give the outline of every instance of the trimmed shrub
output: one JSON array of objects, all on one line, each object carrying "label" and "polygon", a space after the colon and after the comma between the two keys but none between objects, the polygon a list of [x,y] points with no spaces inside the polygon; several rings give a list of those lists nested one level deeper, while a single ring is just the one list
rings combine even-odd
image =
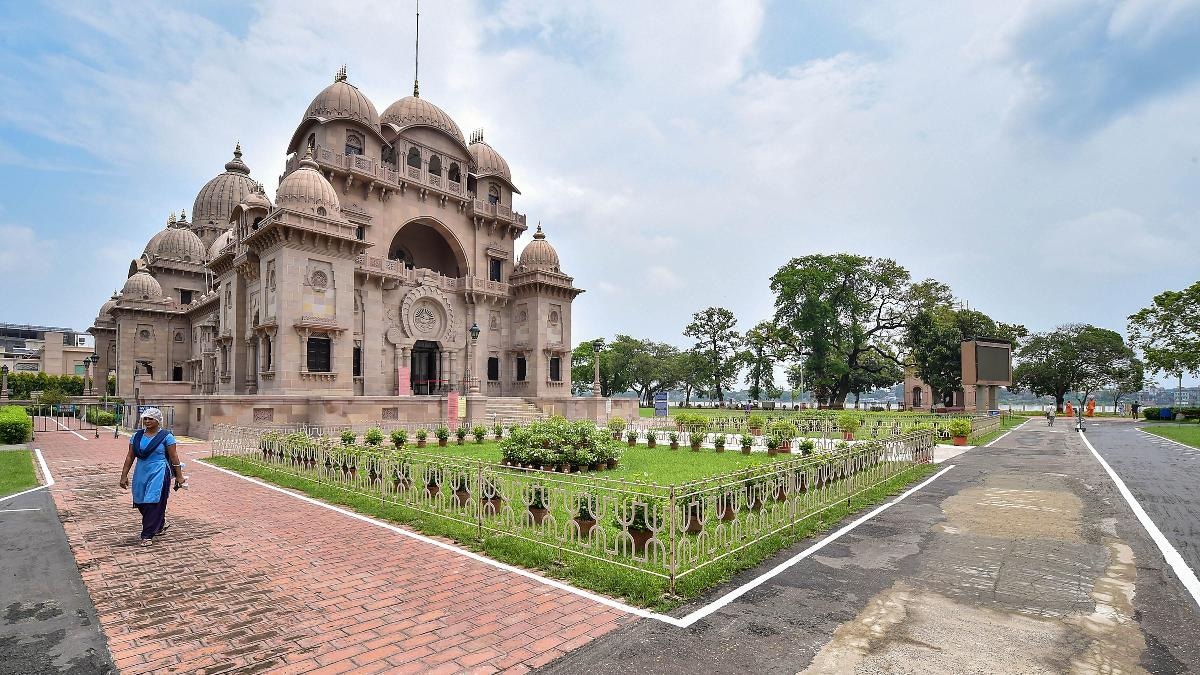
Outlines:
[{"label": "trimmed shrub", "polygon": [[946,427],[951,436],[956,437],[966,437],[970,436],[972,429],[972,423],[970,418],[959,417],[952,419],[947,423]]},{"label": "trimmed shrub", "polygon": [[367,445],[376,446],[380,445],[383,441],[384,437],[383,431],[377,427],[372,427],[367,430],[364,435],[364,440]]},{"label": "trimmed shrub", "polygon": [[31,437],[33,428],[32,419],[22,406],[5,406],[0,408],[0,443],[7,444],[16,444],[25,442]]}]

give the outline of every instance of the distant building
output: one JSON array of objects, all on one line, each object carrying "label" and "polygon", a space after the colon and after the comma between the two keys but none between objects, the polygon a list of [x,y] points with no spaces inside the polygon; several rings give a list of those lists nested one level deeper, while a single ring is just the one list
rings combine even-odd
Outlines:
[{"label": "distant building", "polygon": [[1189,387],[1171,392],[1173,403],[1180,406],[1193,406],[1200,405],[1200,387]]},{"label": "distant building", "polygon": [[91,336],[73,329],[19,324],[0,323],[0,365],[7,366],[12,373],[28,372],[33,373],[43,372],[53,375],[86,375],[86,358],[92,354]]}]

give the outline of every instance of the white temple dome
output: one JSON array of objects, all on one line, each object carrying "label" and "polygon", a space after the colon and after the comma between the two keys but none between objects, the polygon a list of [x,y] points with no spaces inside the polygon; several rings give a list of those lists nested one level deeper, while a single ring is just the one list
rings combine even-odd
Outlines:
[{"label": "white temple dome", "polygon": [[250,169],[241,159],[242,153],[239,143],[234,150],[234,156],[225,166],[225,171],[207,182],[198,193],[193,206],[192,225],[214,224],[224,226],[229,222],[230,215],[234,207],[245,199],[246,195],[254,190],[256,183],[249,177]]},{"label": "white temple dome", "polygon": [[144,249],[144,254],[148,262],[152,263],[157,259],[173,260],[199,264],[203,262],[205,251],[204,244],[198,236],[190,230],[171,225],[153,236]]},{"label": "white temple dome", "polygon": [[318,170],[318,165],[312,160],[311,147],[306,153],[298,168],[286,176],[281,182],[276,192],[276,203],[279,207],[306,212],[335,219],[342,219],[339,199],[335,190],[329,182]]},{"label": "white temple dome", "polygon": [[157,300],[162,298],[163,292],[160,283],[152,276],[146,272],[137,272],[126,280],[121,293],[121,299],[138,300]]},{"label": "white temple dome", "polygon": [[531,242],[523,250],[518,261],[518,271],[542,269],[561,273],[559,256],[554,248],[546,239],[540,224],[539,224]]},{"label": "white temple dome", "polygon": [[426,126],[440,130],[452,136],[461,144],[466,145],[465,138],[460,128],[448,114],[435,105],[421,98],[414,96],[407,96],[396,101],[387,107],[380,118],[380,122],[384,124],[394,124],[399,131],[412,126]]},{"label": "white temple dome", "polygon": [[478,177],[495,176],[502,178],[511,185],[511,174],[508,164],[498,152],[483,140],[476,140],[468,147],[476,166],[475,172]]}]

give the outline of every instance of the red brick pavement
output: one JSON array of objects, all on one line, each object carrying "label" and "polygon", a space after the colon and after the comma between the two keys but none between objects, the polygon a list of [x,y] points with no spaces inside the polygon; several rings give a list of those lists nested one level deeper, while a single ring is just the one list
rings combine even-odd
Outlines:
[{"label": "red brick pavement", "polygon": [[[117,667],[124,673],[163,672],[470,672],[527,672],[636,618],[599,603],[261,487],[192,462],[185,472],[192,476],[192,489],[172,494],[167,512],[172,529],[148,548],[137,546],[140,521],[127,493],[116,486],[127,439],[82,440],[66,432],[40,434],[34,446],[41,448],[57,481],[51,489],[84,580],[92,596]],[[207,454],[207,445],[179,445],[184,463],[193,451]]]}]

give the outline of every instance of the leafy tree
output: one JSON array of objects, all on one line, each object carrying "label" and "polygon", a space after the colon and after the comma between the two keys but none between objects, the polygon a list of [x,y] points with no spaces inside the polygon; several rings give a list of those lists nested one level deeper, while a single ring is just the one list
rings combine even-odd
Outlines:
[{"label": "leafy tree", "polygon": [[771,277],[771,288],[775,295],[775,325],[789,356],[804,356],[806,379],[819,401],[840,407],[858,383],[880,374],[884,362],[895,358],[912,306],[928,298],[914,296],[908,271],[891,259],[844,254],[813,255],[792,259]]},{"label": "leafy tree", "polygon": [[1115,385],[1110,392],[1113,397],[1113,406],[1116,407],[1123,396],[1141,391],[1145,386],[1145,368],[1143,362],[1139,359],[1133,357],[1127,365],[1120,368],[1115,374]]},{"label": "leafy tree", "polygon": [[1058,410],[1062,408],[1067,392],[1076,391],[1078,404],[1083,406],[1090,395],[1107,387],[1116,386],[1119,379],[1128,376],[1129,369],[1134,368],[1135,355],[1117,332],[1084,324],[1067,324],[1052,331],[1033,334],[1019,352],[1020,362],[1013,374],[1015,387],[1027,389],[1039,396],[1054,396]]},{"label": "leafy tree", "polygon": [[712,380],[709,362],[700,354],[693,350],[680,352],[675,360],[676,378],[679,384],[685,389],[685,405],[689,405],[693,393],[701,395],[707,391]]},{"label": "leafy tree", "polygon": [[[591,393],[594,377],[595,352],[593,347],[594,339],[579,344],[572,352],[572,385],[576,395],[586,395]],[[605,342],[599,353],[601,394],[606,397],[628,390],[628,383],[614,390],[614,384],[621,384],[614,375],[613,368],[611,347]]]},{"label": "leafy tree", "polygon": [[[627,335],[617,335],[609,347],[612,367],[614,391],[624,391],[630,389],[638,393],[640,402],[646,405],[652,404],[655,393],[676,388],[678,373],[673,360],[679,352],[677,348],[669,344],[633,338]],[[620,383],[624,388],[616,388]]]},{"label": "leafy tree", "polygon": [[894,356],[881,357],[875,354],[868,354],[865,358],[864,367],[856,370],[851,382],[850,393],[855,395],[855,405],[857,406],[862,393],[873,391],[877,389],[890,387],[903,380],[904,375],[898,359]]},{"label": "leafy tree", "polygon": [[941,304],[928,304],[917,310],[908,324],[905,335],[905,347],[915,374],[932,388],[935,398],[948,405],[952,402],[954,392],[962,388],[961,343],[966,340],[987,339],[1008,341],[1016,350],[1019,340],[1028,334],[1024,326],[998,323],[982,312],[963,308],[957,309]]},{"label": "leafy tree", "polygon": [[737,321],[732,312],[727,309],[718,307],[709,307],[693,315],[692,322],[685,327],[683,334],[696,340],[693,350],[702,356],[708,363],[711,381],[719,401],[724,402],[724,390],[729,387],[739,369],[739,353],[743,339],[736,329]]},{"label": "leafy tree", "polygon": [[1128,326],[1131,343],[1143,352],[1146,365],[1154,371],[1173,375],[1181,379],[1185,373],[1200,377],[1200,281],[1181,291],[1166,291],[1155,296],[1150,307],[1145,308],[1130,316]]},{"label": "leafy tree", "polygon": [[741,361],[747,368],[746,383],[749,387],[748,394],[751,399],[761,399],[764,390],[776,390],[774,379],[774,369],[778,359],[779,345],[775,329],[772,323],[763,321],[748,330],[743,339],[744,350],[740,354]]}]

